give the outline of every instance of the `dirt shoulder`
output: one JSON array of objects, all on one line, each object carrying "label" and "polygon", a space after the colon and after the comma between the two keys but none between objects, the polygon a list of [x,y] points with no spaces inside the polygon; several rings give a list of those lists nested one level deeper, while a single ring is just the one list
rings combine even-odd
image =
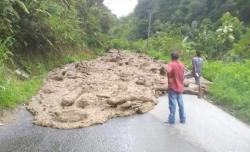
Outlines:
[{"label": "dirt shoulder", "polygon": [[9,110],[11,109],[5,110],[1,110],[0,113],[0,126],[3,126],[9,123],[14,121],[15,120],[17,115],[20,110],[20,107],[18,107],[14,109]]}]

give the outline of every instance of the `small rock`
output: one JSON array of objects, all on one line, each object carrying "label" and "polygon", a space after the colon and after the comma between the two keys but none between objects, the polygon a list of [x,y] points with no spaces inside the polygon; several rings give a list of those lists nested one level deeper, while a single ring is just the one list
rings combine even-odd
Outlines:
[{"label": "small rock", "polygon": [[56,92],[54,91],[50,88],[44,88],[42,91],[44,92],[42,93],[49,94]]},{"label": "small rock", "polygon": [[63,79],[63,76],[56,76],[58,75],[51,77],[52,80],[61,81],[63,81],[64,77]]},{"label": "small rock", "polygon": [[62,75],[65,76],[67,72],[66,71],[62,71]]},{"label": "small rock", "polygon": [[195,89],[188,88],[184,88],[184,93],[183,91],[184,94],[197,95],[199,94],[198,91],[193,90]]},{"label": "small rock", "polygon": [[85,100],[81,100],[78,102],[78,106],[82,108],[84,108],[90,105],[89,101]]},{"label": "small rock", "polygon": [[61,104],[63,107],[66,106],[72,106],[78,98],[82,93],[83,89],[82,88],[78,88],[74,90],[68,94],[63,97]]},{"label": "small rock", "polygon": [[140,79],[136,81],[136,84],[141,85],[145,85],[146,82],[145,79]]},{"label": "small rock", "polygon": [[161,67],[160,71],[160,75],[165,76],[167,75],[166,70],[164,67]]},{"label": "small rock", "polygon": [[16,69],[18,70],[15,70],[15,74],[21,78],[22,79],[30,79],[29,73],[28,75],[25,71],[24,71],[20,69]]},{"label": "small rock", "polygon": [[140,107],[136,110],[136,113],[141,114],[145,113],[153,109],[153,107],[154,103],[151,102],[147,102],[145,103]]},{"label": "small rock", "polygon": [[[106,101],[108,105],[110,105],[116,107],[118,105],[123,103],[118,100],[111,100],[111,99],[108,100]],[[123,102],[124,103],[124,102]]]},{"label": "small rock", "polygon": [[88,93],[84,94],[83,94],[77,99],[76,104],[77,102],[77,107],[83,108],[83,109],[90,105],[94,105],[97,100],[98,102],[98,97],[96,95]]},{"label": "small rock", "polygon": [[111,49],[107,52],[110,53],[119,53],[119,50],[115,49]]},{"label": "small rock", "polygon": [[74,104],[74,100],[71,99],[66,97],[67,98],[64,98],[62,102],[61,103],[61,104],[63,107],[68,106],[72,106]]},{"label": "small rock", "polygon": [[118,62],[120,59],[120,57],[116,56],[112,58],[108,61],[111,62]]},{"label": "small rock", "polygon": [[150,63],[146,62],[145,62],[141,64],[139,68],[141,69],[145,69],[146,67],[150,66]]},{"label": "small rock", "polygon": [[153,73],[157,73],[157,72],[159,69],[155,67],[153,67],[149,70],[153,72]]},{"label": "small rock", "polygon": [[131,101],[128,101],[123,104],[119,106],[123,109],[127,109],[130,108],[132,104]]}]

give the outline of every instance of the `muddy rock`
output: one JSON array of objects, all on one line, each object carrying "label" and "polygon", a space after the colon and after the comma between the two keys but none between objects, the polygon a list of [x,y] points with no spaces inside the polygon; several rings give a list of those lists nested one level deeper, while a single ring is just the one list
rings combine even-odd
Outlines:
[{"label": "muddy rock", "polygon": [[77,107],[83,108],[83,109],[87,107],[87,106],[94,105],[95,105],[96,102],[98,102],[98,99],[96,95],[89,93],[85,94],[82,94],[76,102],[77,102]]},{"label": "muddy rock", "polygon": [[82,91],[82,88],[77,88],[77,89],[72,91],[66,95],[64,96],[63,96],[61,105],[64,107],[67,106],[72,106],[80,95],[81,95]]},{"label": "muddy rock", "polygon": [[[184,93],[186,94],[197,95],[199,94],[198,89],[198,87],[195,83],[195,79],[189,76],[184,80],[184,87],[185,85]],[[212,83],[207,80],[203,78],[201,80],[201,86],[203,93],[207,93],[209,88],[209,87]]]},{"label": "muddy rock", "polygon": [[165,76],[167,75],[166,69],[163,65],[160,69],[160,75]]},{"label": "muddy rock", "polygon": [[[34,123],[41,126],[66,129],[86,127],[91,125],[103,123],[112,118],[144,113],[150,111],[157,103],[157,97],[164,94],[167,90],[167,78],[164,69],[164,64],[153,59],[145,55],[134,53],[128,53],[115,50],[110,50],[108,54],[91,61],[83,61],[63,66],[51,71],[46,79],[43,87],[39,93],[31,99],[27,107],[30,112],[34,115]],[[190,79],[185,81],[187,85],[186,92],[193,94],[192,90],[197,92],[194,80]],[[209,84],[207,81],[204,88]]]},{"label": "muddy rock", "polygon": [[155,105],[156,104],[151,102],[147,102],[142,105],[143,106],[138,107],[136,112],[139,114],[142,114],[148,111],[152,110]]},{"label": "muddy rock", "polygon": [[55,76],[51,77],[52,80],[61,81],[63,81],[64,77],[60,75],[61,76]]},{"label": "muddy rock", "polygon": [[143,78],[139,78],[136,82],[136,84],[141,85],[145,85],[146,84],[146,80]]},{"label": "muddy rock", "polygon": [[79,121],[83,120],[87,118],[87,114],[83,112],[74,110],[69,110],[71,111],[63,111],[59,113],[56,113],[55,121],[66,123],[78,122]]}]

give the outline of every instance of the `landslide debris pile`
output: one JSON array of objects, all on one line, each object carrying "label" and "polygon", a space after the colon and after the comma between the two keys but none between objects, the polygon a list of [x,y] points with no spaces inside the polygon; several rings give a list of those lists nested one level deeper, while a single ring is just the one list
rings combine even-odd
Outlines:
[{"label": "landslide debris pile", "polygon": [[[113,51],[105,56],[91,61],[83,61],[58,68],[50,72],[46,80],[44,85],[37,95],[32,98],[27,108],[34,116],[34,123],[41,126],[48,127],[65,129],[86,127],[91,125],[103,123],[109,119],[122,116],[127,116],[144,113],[150,111],[157,103],[156,98],[164,93],[167,89],[167,79],[163,71],[164,64],[159,61],[156,61],[145,55],[133,53],[121,53],[117,51]],[[190,81],[187,86],[192,83]]]}]

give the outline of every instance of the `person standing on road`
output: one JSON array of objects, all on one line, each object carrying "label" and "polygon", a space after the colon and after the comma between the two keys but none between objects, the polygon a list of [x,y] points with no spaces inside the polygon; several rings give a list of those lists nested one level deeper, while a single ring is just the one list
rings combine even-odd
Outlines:
[{"label": "person standing on road", "polygon": [[167,65],[168,86],[168,91],[169,105],[169,109],[170,111],[168,123],[171,124],[175,124],[175,120],[176,104],[176,100],[179,108],[179,114],[180,122],[184,124],[186,122],[186,118],[184,108],[184,106],[182,94],[184,90],[184,64],[180,61],[179,60],[179,52],[176,51],[176,52],[171,53],[171,57],[172,61]]},{"label": "person standing on road", "polygon": [[199,90],[198,97],[201,98],[202,96],[201,80],[202,74],[202,70],[203,60],[201,56],[201,52],[200,51],[196,51],[196,55],[197,56],[193,57],[192,62],[192,72],[195,79],[195,82],[198,86],[198,92]]}]

